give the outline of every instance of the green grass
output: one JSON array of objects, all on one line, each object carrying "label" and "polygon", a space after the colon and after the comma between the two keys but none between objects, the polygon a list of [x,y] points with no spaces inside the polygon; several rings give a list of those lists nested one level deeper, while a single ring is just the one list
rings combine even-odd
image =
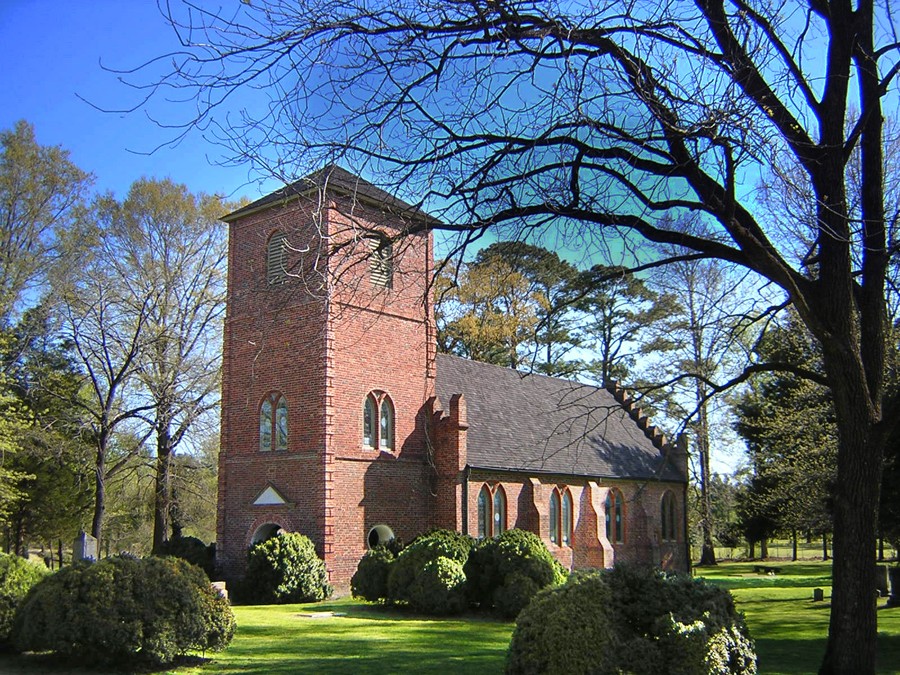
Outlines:
[{"label": "green grass", "polygon": [[[346,598],[319,604],[235,608],[239,629],[231,646],[224,653],[207,655],[211,660],[200,666],[186,664],[169,672],[185,675],[228,675],[329,673],[441,673],[502,673],[513,623],[472,616],[452,619],[434,619],[390,611]],[[695,570],[696,575],[729,589],[744,612],[759,655],[760,673],[777,674],[815,673],[823,653],[829,617],[830,565],[826,562],[772,563],[783,570],[775,576],[755,574],[752,563],[729,563]],[[879,603],[879,673],[900,673],[900,608],[885,609],[883,598]],[[21,675],[97,672],[40,656],[0,657],[0,672]],[[813,588],[825,590],[825,602],[813,602]]]},{"label": "green grass", "polygon": [[[816,672],[824,652],[829,620],[831,584],[831,568],[829,563],[804,561],[798,562],[768,563],[781,568],[781,572],[775,576],[755,574],[754,563],[728,563],[709,568],[696,568],[694,574],[731,590],[738,607],[744,614],[757,648],[759,672],[770,674],[803,674]],[[878,602],[878,673],[900,673],[900,608],[885,609],[885,598]],[[814,602],[813,588],[823,588],[825,602]]]},{"label": "green grass", "polygon": [[[312,605],[235,608],[239,629],[231,647],[202,668],[179,669],[178,673],[211,674],[284,674],[323,673],[345,674],[386,673],[497,673],[502,672],[513,623],[473,617],[454,619],[434,619],[394,612],[346,599]],[[307,615],[334,612],[334,617],[313,618]]]}]

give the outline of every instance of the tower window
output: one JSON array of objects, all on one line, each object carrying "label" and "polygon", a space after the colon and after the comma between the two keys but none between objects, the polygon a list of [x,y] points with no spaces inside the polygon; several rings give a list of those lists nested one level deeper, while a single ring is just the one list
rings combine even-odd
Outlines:
[{"label": "tower window", "polygon": [[395,413],[393,403],[385,392],[373,391],[365,399],[363,413],[363,446],[371,448],[378,448],[388,451],[393,451],[395,444]]},{"label": "tower window", "polygon": [[392,289],[393,271],[393,248],[391,242],[387,239],[383,237],[373,237],[368,240],[370,251],[370,278],[373,285],[384,288]]},{"label": "tower window", "polygon": [[380,422],[379,427],[379,447],[390,450],[394,448],[394,411],[390,399],[385,395],[381,402]]},{"label": "tower window", "polygon": [[364,404],[363,427],[363,444],[368,447],[374,447],[375,443],[375,404],[371,396],[368,396]]},{"label": "tower window", "polygon": [[270,393],[260,406],[260,419],[259,434],[261,451],[269,451],[273,450],[286,451],[288,438],[288,412],[286,400],[280,393]]},{"label": "tower window", "polygon": [[287,280],[287,235],[283,232],[277,231],[271,235],[267,245],[266,258],[266,279],[268,285],[275,285],[283,283]]}]

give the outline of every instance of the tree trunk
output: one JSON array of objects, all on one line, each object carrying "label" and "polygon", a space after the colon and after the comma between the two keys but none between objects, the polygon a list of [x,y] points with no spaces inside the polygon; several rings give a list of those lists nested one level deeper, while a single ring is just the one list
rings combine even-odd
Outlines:
[{"label": "tree trunk", "polygon": [[58,539],[58,560],[60,570],[64,564],[63,552],[64,553],[63,547],[63,543],[62,539]]},{"label": "tree trunk", "polygon": [[859,673],[866,674],[875,672],[877,629],[875,559],[877,514],[884,440],[872,438],[871,430],[863,429],[852,435],[842,428],[838,458],[838,480],[835,487],[832,580],[832,597],[828,641],[820,675]]},{"label": "tree trunk", "polygon": [[91,531],[91,536],[97,540],[97,548],[98,556],[100,551],[102,530],[105,513],[105,466],[106,442],[103,431],[101,437],[98,441],[95,469],[95,500]]},{"label": "tree trunk", "polygon": [[[709,463],[710,459],[709,444],[709,432],[707,412],[707,407],[704,402],[700,408],[697,440],[700,469],[701,513],[702,550],[699,565],[716,565],[716,559],[712,536],[712,521],[711,497],[709,488],[710,478]],[[705,393],[701,386],[698,390],[698,400],[703,400]]]},{"label": "tree trunk", "polygon": [[157,427],[157,457],[156,468],[153,541],[152,549],[154,553],[160,553],[164,544],[168,540],[169,526],[169,514],[171,499],[171,441],[168,424],[162,421]]},{"label": "tree trunk", "polygon": [[767,560],[769,556],[768,555],[768,543],[767,538],[763,537],[760,542],[760,558],[763,560]]},{"label": "tree trunk", "polygon": [[822,533],[822,545],[823,561],[827,561],[830,560],[829,547],[828,542],[828,538],[827,533]]},{"label": "tree trunk", "polygon": [[749,558],[754,560],[755,556],[755,541],[749,541]]},{"label": "tree trunk", "polygon": [[796,530],[794,530],[792,536],[792,561],[798,561],[798,534]]}]

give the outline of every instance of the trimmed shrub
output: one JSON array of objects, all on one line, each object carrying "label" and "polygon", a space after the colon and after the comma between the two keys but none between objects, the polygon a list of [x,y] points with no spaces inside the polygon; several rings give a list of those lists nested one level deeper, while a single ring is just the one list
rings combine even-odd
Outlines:
[{"label": "trimmed shrub", "polygon": [[388,597],[388,578],[392,564],[395,558],[390,549],[384,546],[379,546],[374,549],[367,551],[361,560],[351,580],[351,592],[354,597],[361,598],[373,602],[385,601]]},{"label": "trimmed shrub", "polygon": [[158,554],[164,556],[174,556],[185,560],[203,569],[210,579],[214,575],[215,543],[206,545],[199,538],[187,536],[189,537],[175,537],[163,543]]},{"label": "trimmed shrub", "polygon": [[317,556],[312,541],[300,533],[284,533],[259,543],[249,550],[247,573],[243,584],[244,594],[249,602],[260,604],[282,604],[320,601],[331,596],[333,589],[329,583],[324,562]]},{"label": "trimmed shrub", "polygon": [[388,599],[393,602],[410,602],[410,590],[417,577],[428,563],[441,557],[456,561],[463,566],[474,543],[472,538],[454,531],[437,529],[419,536],[401,551],[392,565],[388,578]]},{"label": "trimmed shrub", "polygon": [[191,650],[221,650],[231,641],[235,628],[234,616],[228,603],[211,585],[202,570],[180,559],[151,557],[145,559],[117,556],[94,563],[83,562],[69,566],[46,578],[33,587],[16,612],[13,634],[16,647],[23,651],[52,651],[75,658],[84,663],[105,665],[166,664]]},{"label": "trimmed shrub", "polygon": [[0,649],[7,647],[14,614],[16,609],[31,587],[50,573],[46,566],[35,564],[18,556],[0,553]]},{"label": "trimmed shrub", "polygon": [[468,582],[468,592],[470,600],[484,608],[493,608],[502,615],[509,618],[514,618],[540,589],[550,585],[558,585],[565,581],[568,572],[555,560],[538,535],[519,529],[511,529],[492,539],[485,539],[478,543],[472,551],[464,568]]},{"label": "trimmed shrub", "polygon": [[573,575],[564,586],[542,590],[519,615],[507,657],[506,673],[560,672],[605,674],[625,672],[651,675],[664,672],[675,675],[756,674],[756,657],[743,620],[727,591],[698,580],[635,567],[621,566],[604,572]]},{"label": "trimmed shrub", "polygon": [[409,589],[409,603],[412,608],[420,612],[433,615],[448,615],[462,612],[466,606],[465,585],[466,579],[462,565],[459,561],[442,556],[428,562],[414,580]]}]

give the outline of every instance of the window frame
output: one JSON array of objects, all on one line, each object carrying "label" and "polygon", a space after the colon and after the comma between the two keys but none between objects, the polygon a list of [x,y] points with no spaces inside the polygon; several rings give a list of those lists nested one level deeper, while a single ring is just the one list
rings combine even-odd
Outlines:
[{"label": "window frame", "polygon": [[[396,446],[396,408],[391,397],[386,392],[379,390],[373,390],[366,395],[363,406],[361,437],[362,447],[368,450],[376,450],[394,453]],[[366,434],[367,420],[371,412],[369,435]],[[386,432],[384,431],[385,425],[385,412],[387,416]]]},{"label": "window frame", "polygon": [[556,487],[551,493],[549,510],[550,528],[550,542],[558,546],[561,540],[561,530],[560,526],[561,516],[561,509],[562,507],[560,493]]},{"label": "window frame", "polygon": [[377,431],[377,423],[378,417],[376,405],[373,397],[370,393],[365,399],[363,409],[363,443],[364,447],[373,449],[376,447]]},{"label": "window frame", "polygon": [[259,408],[259,452],[287,452],[289,439],[289,409],[286,398],[281,392],[274,391],[268,393],[261,402]]},{"label": "window frame", "polygon": [[660,504],[661,522],[661,540],[665,542],[678,542],[678,533],[676,513],[677,503],[674,494],[671,490],[666,490],[662,497]]},{"label": "window frame", "polygon": [[386,289],[392,289],[394,268],[393,253],[393,244],[389,238],[382,234],[375,234],[368,237],[369,256],[369,278],[373,286]]},{"label": "window frame", "polygon": [[266,285],[270,287],[280,285],[286,282],[288,278],[287,267],[287,254],[288,250],[287,235],[283,230],[275,230],[270,235],[266,245],[266,256],[265,260],[266,278]]},{"label": "window frame", "polygon": [[616,488],[611,488],[607,494],[605,502],[605,514],[606,534],[607,540],[611,543],[625,543],[625,515],[624,498],[620,490]]},{"label": "window frame", "polygon": [[493,519],[492,507],[493,501],[489,486],[487,484],[483,484],[479,492],[477,503],[477,527],[478,539],[485,539],[491,536],[490,532],[492,527]]},{"label": "window frame", "polygon": [[495,538],[507,530],[507,522],[508,514],[506,493],[502,485],[498,484],[493,491],[492,508],[492,517],[491,521],[492,527],[492,536]]},{"label": "window frame", "polygon": [[571,547],[574,536],[574,501],[567,485],[562,488],[558,486],[552,490],[550,501],[550,541],[559,547]]},{"label": "window frame", "polygon": [[572,497],[571,492],[568,487],[563,490],[561,497],[561,514],[560,518],[562,539],[562,546],[571,547],[574,536],[574,501]]},{"label": "window frame", "polygon": [[[506,491],[499,482],[492,487],[487,483],[483,483],[479,491],[476,504],[477,532],[477,539],[494,538],[508,530],[508,500]],[[498,512],[501,517],[498,522]]]},{"label": "window frame", "polygon": [[379,449],[393,452],[395,445],[395,410],[390,397],[384,394],[379,404],[378,425],[378,444]]}]

